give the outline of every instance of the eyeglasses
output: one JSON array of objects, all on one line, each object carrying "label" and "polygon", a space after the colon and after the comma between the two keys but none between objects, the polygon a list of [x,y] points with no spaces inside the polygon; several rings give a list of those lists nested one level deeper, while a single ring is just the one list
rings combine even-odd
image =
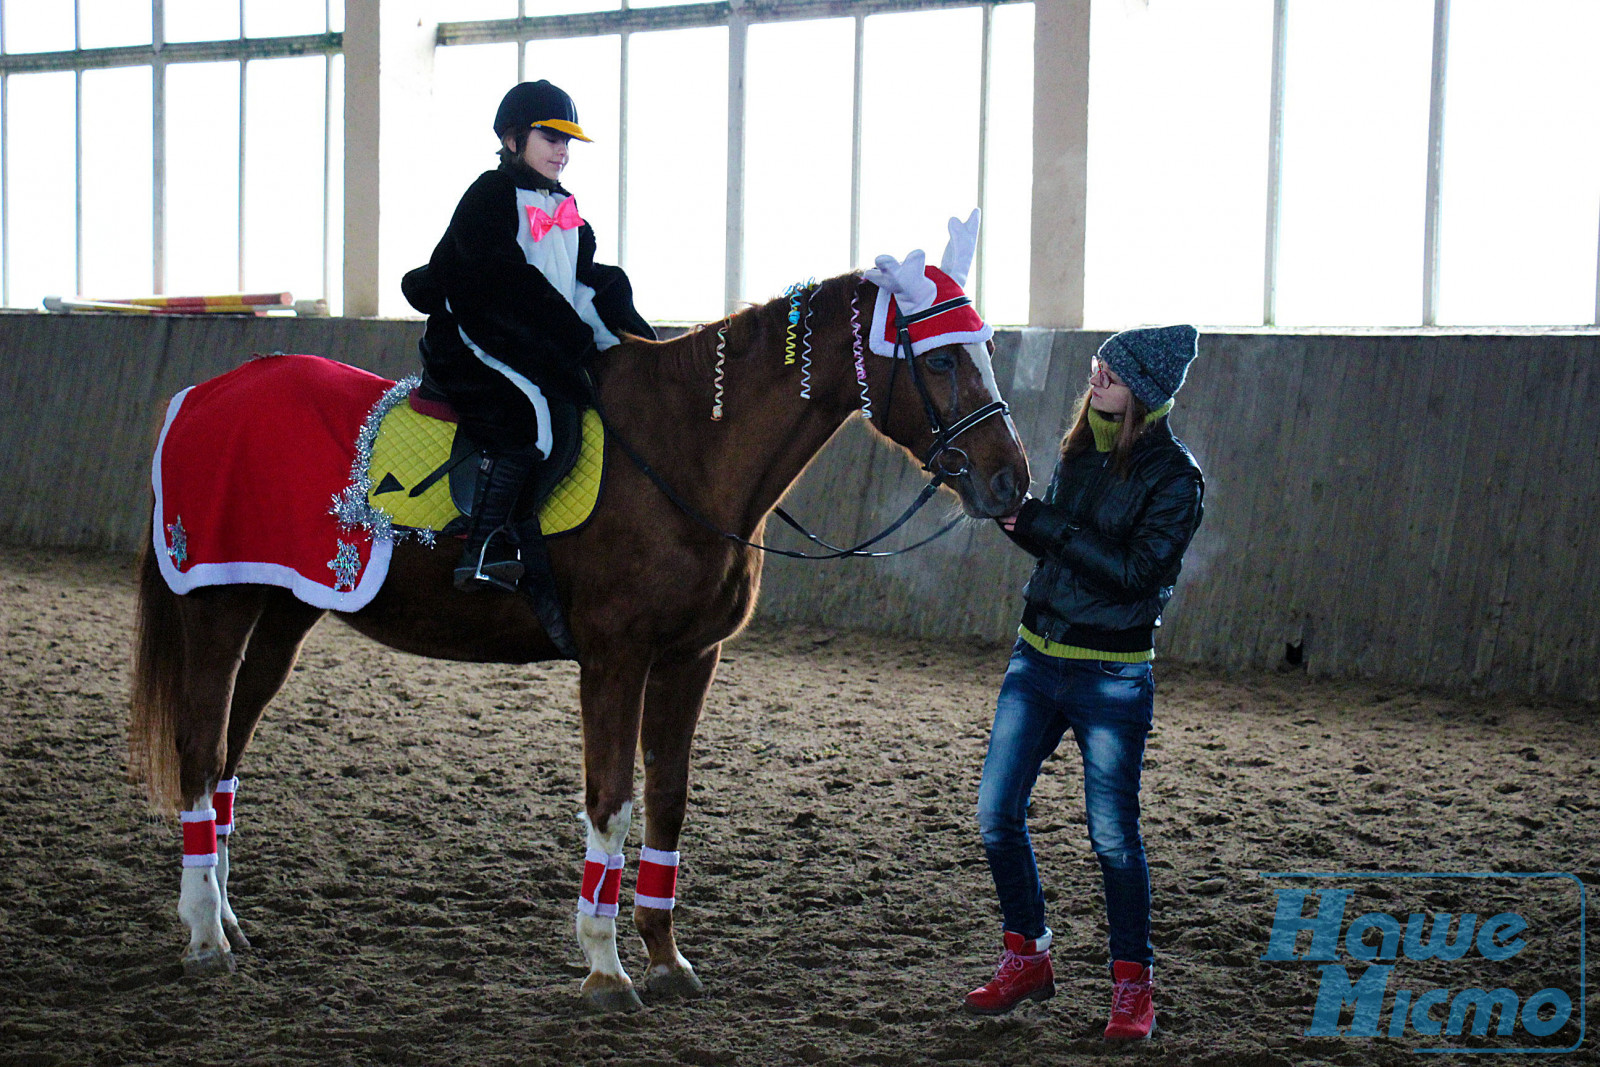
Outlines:
[{"label": "eyeglasses", "polygon": [[1111,369],[1106,361],[1097,356],[1093,358],[1089,380],[1091,384],[1104,388],[1110,386],[1120,386],[1125,384]]}]

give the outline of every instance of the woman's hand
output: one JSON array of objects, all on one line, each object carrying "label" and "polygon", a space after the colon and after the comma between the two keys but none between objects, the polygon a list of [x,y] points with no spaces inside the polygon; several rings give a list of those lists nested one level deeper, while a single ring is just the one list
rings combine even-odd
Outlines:
[{"label": "woman's hand", "polygon": [[[1009,533],[1014,531],[1020,512],[1022,505],[1019,505],[1018,511],[1006,516],[995,519],[1004,531]],[[1022,504],[1025,505],[1029,500],[1033,499],[1031,493],[1026,493]]]}]

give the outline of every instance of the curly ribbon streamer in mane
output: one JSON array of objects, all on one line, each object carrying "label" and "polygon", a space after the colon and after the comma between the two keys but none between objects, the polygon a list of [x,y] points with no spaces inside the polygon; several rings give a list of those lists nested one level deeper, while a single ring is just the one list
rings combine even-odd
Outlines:
[{"label": "curly ribbon streamer in mane", "polygon": [[714,374],[714,401],[711,415],[712,421],[720,421],[722,417],[724,389],[724,373],[726,353],[726,333],[728,326],[728,320],[724,318],[717,331],[717,356]]},{"label": "curly ribbon streamer in mane", "polygon": [[796,361],[796,354],[795,350],[796,338],[795,327],[799,320],[799,283],[795,283],[788,288],[784,295],[788,298],[789,306],[785,331],[785,365],[793,365]]},{"label": "curly ribbon streamer in mane", "polygon": [[856,375],[861,391],[863,417],[870,421],[872,417],[871,401],[867,386],[859,312],[858,293],[853,287],[851,297],[851,324],[853,352]]},{"label": "curly ribbon streamer in mane", "polygon": [[811,341],[812,330],[811,319],[812,314],[811,295],[815,288],[815,279],[809,279],[805,284],[804,332],[802,339],[802,379],[801,398],[810,399],[811,357],[812,348]]}]

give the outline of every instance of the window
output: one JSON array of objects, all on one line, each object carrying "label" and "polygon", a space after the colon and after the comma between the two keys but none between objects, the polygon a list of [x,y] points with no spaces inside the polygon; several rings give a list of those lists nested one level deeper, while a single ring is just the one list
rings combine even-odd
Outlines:
[{"label": "window", "polygon": [[1032,178],[1034,5],[1017,3],[992,9],[987,112],[984,128],[986,165],[981,200],[984,210],[979,257],[972,291],[985,320],[998,324],[1025,324],[1028,320],[1029,298]]},{"label": "window", "polygon": [[175,64],[167,68],[167,157],[174,163],[167,177],[166,242],[168,288],[175,293],[213,293],[230,291],[239,285],[239,227],[240,83],[238,62]]},{"label": "window", "polygon": [[642,315],[651,320],[709,320],[723,315],[726,244],[727,30],[713,28],[632,34],[629,76],[627,150],[631,163],[624,193],[628,206],[627,263],[634,273],[636,303]]},{"label": "window", "polygon": [[1439,323],[1455,324],[1553,324],[1598,321],[1596,274],[1600,198],[1600,70],[1593,57],[1593,43],[1600,38],[1600,6],[1589,0],[1533,0],[1509,6],[1490,0],[1452,0],[1440,191]]},{"label": "window", "polygon": [[[36,307],[46,294],[119,298],[154,292],[292,291],[298,298],[339,297],[332,266],[341,258],[336,197],[342,147],[340,68],[342,0],[163,0],[159,6],[149,0],[0,0],[0,103],[0,297],[7,306]],[[160,50],[151,33],[157,10],[164,12]]]},{"label": "window", "polygon": [[5,90],[6,167],[5,172],[6,274],[11,287],[27,306],[36,307],[45,293],[76,293],[75,164],[75,75],[68,71],[11,76]]},{"label": "window", "polygon": [[1265,232],[1272,0],[1230,0],[1226,2],[1095,4],[1091,9],[1087,231],[1085,261],[1085,324],[1115,329],[1150,322],[1259,323]]},{"label": "window", "polygon": [[[128,253],[153,247],[153,173],[152,68],[138,66],[83,71],[79,84],[83,125],[81,148],[81,291],[132,296],[153,291],[152,258]],[[70,212],[63,212],[63,222],[71,218]]]},{"label": "window", "polygon": [[[436,61],[437,90],[453,97],[468,74],[448,54],[504,41],[522,44],[524,79],[547,77],[573,95],[586,130],[603,134],[594,145],[576,145],[566,179],[596,230],[601,259],[612,255],[631,271],[640,312],[657,321],[710,320],[743,300],[763,301],[807,277],[825,277],[921,246],[936,263],[946,240],[946,220],[986,200],[986,229],[970,290],[993,321],[1021,321],[1026,314],[1031,138],[1032,3],[962,0],[843,0],[816,17],[797,17],[776,4],[718,12],[711,5],[632,0],[625,6],[593,0],[522,0],[520,23],[509,1],[461,0],[443,5]],[[742,96],[729,99],[728,62],[744,55]],[[730,225],[728,153],[742,160]],[[459,195],[459,183],[441,181],[440,202]],[[984,279],[993,276],[996,300],[985,302]]]},{"label": "window", "polygon": [[1290,326],[1418,324],[1421,320],[1433,0],[1295,0],[1288,10],[1278,274],[1276,280],[1276,324]]},{"label": "window", "polygon": [[323,156],[327,56],[252,60],[245,67],[245,105],[241,193],[244,203],[243,224],[242,287],[248,291],[289,291],[305,297],[324,293],[322,237],[326,173],[317,165]]},{"label": "window", "polygon": [[977,202],[980,149],[984,141],[980,127],[981,11],[975,8],[873,16],[865,20],[861,181],[861,256],[868,264],[875,255],[887,253],[900,258],[920,246],[936,265],[945,244],[948,217],[965,217]]},{"label": "window", "polygon": [[[368,216],[352,221],[352,270],[344,277],[344,0],[0,0],[0,303],[36,308],[42,296],[285,290],[341,308],[345,284],[379,282],[396,302],[400,270],[425,258],[469,181],[495,163],[490,118],[501,94],[518,79],[548,78],[572,93],[595,143],[575,146],[567,177],[597,235],[600,258],[631,270],[641,310],[658,321],[704,320],[802,281],[922,247],[937,260],[947,218],[982,204],[986,220],[969,290],[990,323],[1025,322],[1031,294],[1034,4],[1012,0],[775,0],[740,5],[656,0],[437,0],[431,86],[383,105],[417,124],[416,149],[399,175],[385,147],[383,188],[401,189],[380,241]],[[1089,18],[1089,99],[1082,313],[1095,328],[1159,321],[1303,327],[1600,323],[1600,95],[1600,71],[1585,48],[1600,36],[1600,4],[1577,0],[1094,0]]]},{"label": "window", "polygon": [[[782,294],[788,286],[808,276],[829,277],[853,267],[851,242],[853,77],[855,19],[840,19],[755,25],[749,32],[745,164],[744,295],[755,302]],[[816,77],[818,69],[846,72],[846,76]]]}]

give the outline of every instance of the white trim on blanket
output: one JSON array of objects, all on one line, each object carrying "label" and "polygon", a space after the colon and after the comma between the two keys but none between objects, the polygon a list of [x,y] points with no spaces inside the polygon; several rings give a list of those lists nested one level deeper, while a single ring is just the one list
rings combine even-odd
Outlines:
[{"label": "white trim on blanket", "polygon": [[281,564],[258,562],[239,562],[198,564],[186,571],[179,571],[170,556],[166,542],[161,466],[166,437],[191,386],[177,394],[170,402],[152,461],[151,479],[155,498],[152,527],[152,544],[162,576],[175,594],[182,595],[202,586],[233,584],[263,584],[287,588],[301,601],[313,607],[343,612],[353,612],[365,607],[376,595],[387,576],[392,550],[391,541],[374,538],[370,558],[356,589],[339,592],[308,579],[292,568]]}]

